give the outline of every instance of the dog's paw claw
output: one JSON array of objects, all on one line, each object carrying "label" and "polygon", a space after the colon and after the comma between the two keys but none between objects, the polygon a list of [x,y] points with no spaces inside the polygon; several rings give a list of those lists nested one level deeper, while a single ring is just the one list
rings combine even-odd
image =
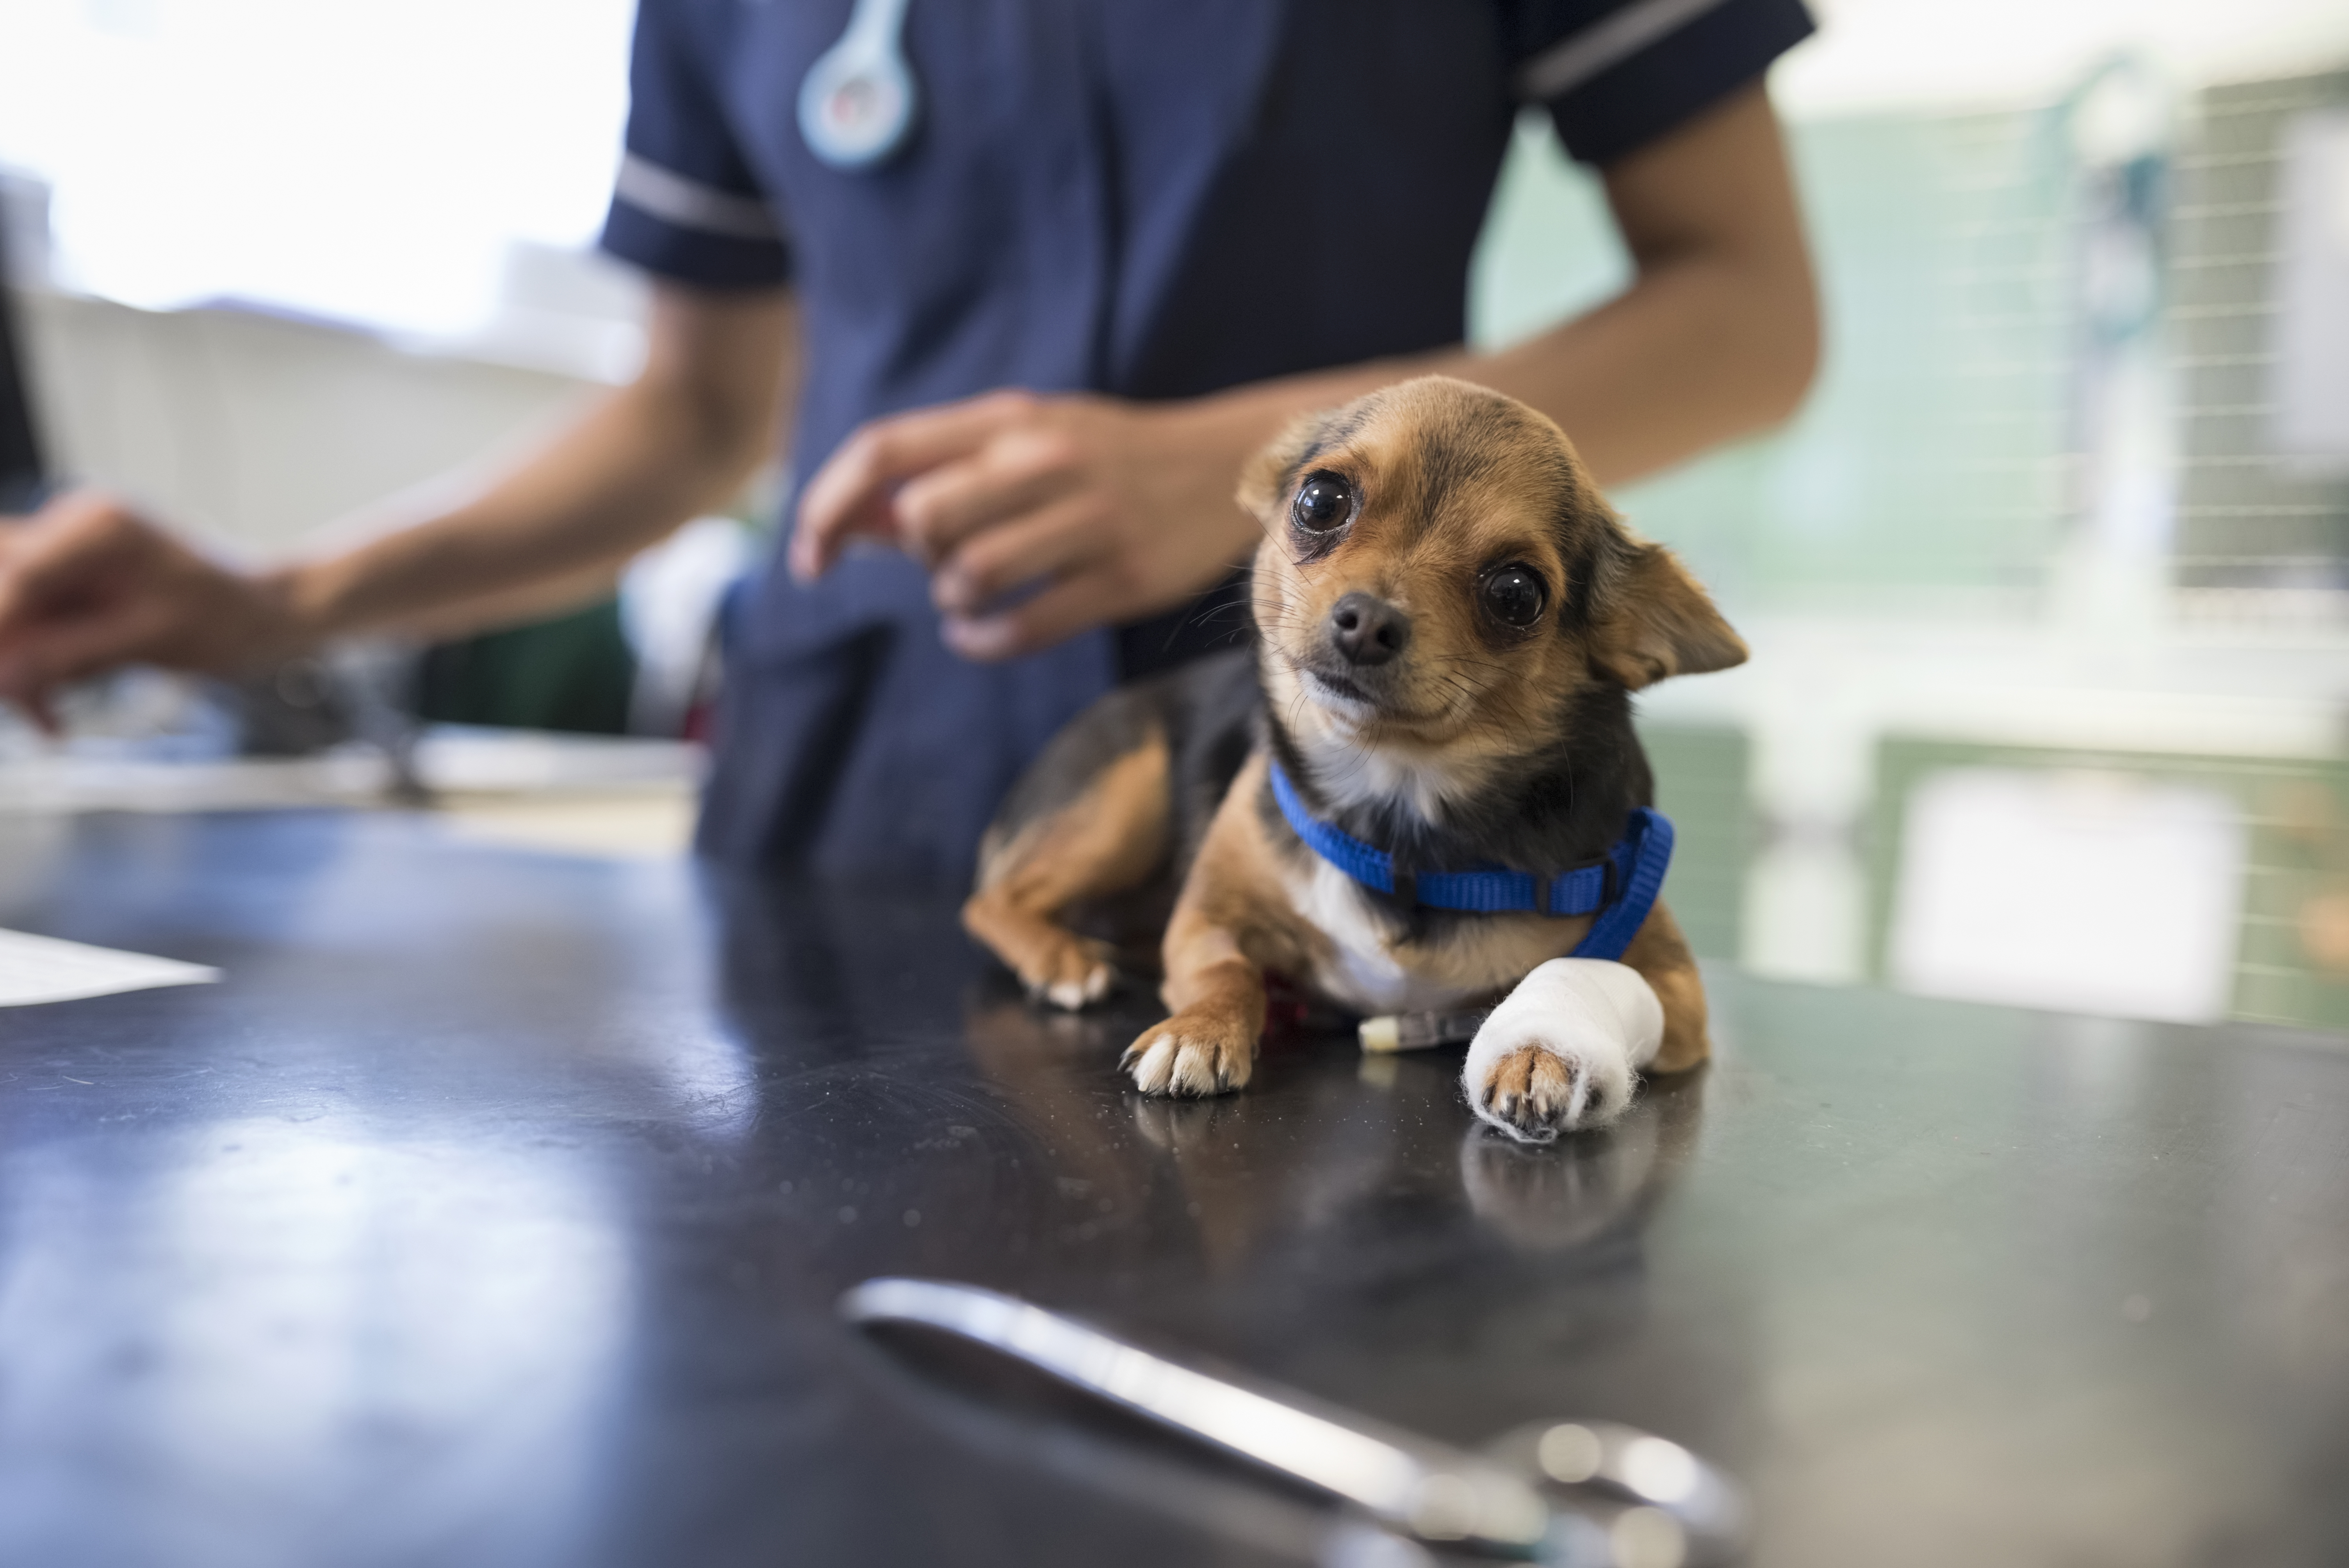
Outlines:
[{"label": "dog's paw claw", "polygon": [[1485,1117],[1524,1142],[1549,1142],[1564,1133],[1606,1123],[1622,1108],[1610,1104],[1596,1078],[1579,1059],[1528,1044],[1495,1059],[1477,1094]]},{"label": "dog's paw claw", "polygon": [[1119,1064],[1143,1092],[1154,1095],[1206,1096],[1230,1092],[1247,1085],[1251,1073],[1255,1042],[1245,1032],[1212,1019],[1179,1016],[1147,1031],[1127,1048]]}]

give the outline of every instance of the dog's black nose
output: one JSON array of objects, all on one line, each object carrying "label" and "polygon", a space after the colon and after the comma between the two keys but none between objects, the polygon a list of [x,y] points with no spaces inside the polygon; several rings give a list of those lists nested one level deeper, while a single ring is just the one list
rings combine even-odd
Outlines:
[{"label": "dog's black nose", "polygon": [[1333,608],[1330,621],[1330,635],[1332,645],[1350,664],[1359,666],[1382,665],[1396,656],[1409,642],[1411,627],[1408,616],[1395,605],[1367,593],[1355,592],[1345,594]]}]

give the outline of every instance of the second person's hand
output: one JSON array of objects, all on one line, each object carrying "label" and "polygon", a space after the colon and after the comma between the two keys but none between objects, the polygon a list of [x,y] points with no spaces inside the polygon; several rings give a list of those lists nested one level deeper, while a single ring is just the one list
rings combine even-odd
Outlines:
[{"label": "second person's hand", "polygon": [[1271,432],[1195,405],[1143,406],[1092,395],[1043,396],[1009,390],[874,421],[852,435],[811,480],[802,498],[788,562],[802,582],[822,575],[854,535],[897,546],[933,573],[932,599],[943,614],[945,640],[965,656],[995,660],[1033,651],[1094,626],[1129,622],[1175,605],[1212,583],[1247,553],[1259,535],[1232,497],[1241,462]]},{"label": "second person's hand", "polygon": [[133,662],[184,670],[227,673],[296,649],[306,642],[285,594],[268,579],[248,575],[222,565],[114,498],[92,490],[60,496],[33,516],[0,525],[0,700],[17,706],[45,728],[55,730],[54,698],[63,686]]}]

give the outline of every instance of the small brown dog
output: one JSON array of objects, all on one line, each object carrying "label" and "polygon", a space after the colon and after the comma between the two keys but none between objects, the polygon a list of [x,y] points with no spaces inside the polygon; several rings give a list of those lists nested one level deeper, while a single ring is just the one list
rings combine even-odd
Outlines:
[{"label": "small brown dog", "polygon": [[1266,1021],[1268,973],[1365,1014],[1498,1005],[1470,1047],[1463,1081],[1476,1113],[1517,1137],[1539,1140],[1620,1114],[1639,1070],[1682,1071],[1708,1056],[1705,1000],[1692,954],[1656,893],[1671,831],[1651,810],[1653,780],[1631,726],[1630,694],[1666,676],[1738,665],[1746,649],[1672,555],[1630,535],[1595,490],[1564,435],[1547,418],[1507,397],[1454,379],[1425,377],[1298,423],[1248,465],[1238,495],[1267,530],[1253,572],[1257,651],[1207,660],[1107,696],[1059,736],[1010,795],[988,837],[964,923],[1039,995],[1071,1009],[1100,998],[1112,985],[1112,948],[1065,923],[1073,906],[1168,880],[1181,887],[1163,944],[1168,1018],[1136,1039],[1123,1064],[1145,1093],[1216,1094],[1245,1086]]}]

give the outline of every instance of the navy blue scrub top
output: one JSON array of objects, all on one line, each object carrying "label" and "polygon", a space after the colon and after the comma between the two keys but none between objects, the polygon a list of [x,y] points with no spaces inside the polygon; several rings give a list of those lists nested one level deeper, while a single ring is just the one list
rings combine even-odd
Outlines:
[{"label": "navy blue scrub top", "polygon": [[[806,378],[790,451],[802,479],[863,421],[1002,387],[1168,398],[1463,341],[1469,259],[1520,106],[1546,105],[1571,154],[1602,164],[1656,139],[1750,81],[1812,26],[1797,0],[910,0],[903,42],[922,97],[914,137],[881,168],[841,172],[816,160],[799,134],[795,102],[808,67],[844,32],[853,0],[640,0],[625,156],[603,245],[654,274],[706,288],[792,287],[802,307]],[[1119,679],[1200,648],[1233,618],[1171,617],[995,665],[965,662],[943,648],[924,573],[894,552],[857,553],[810,588],[771,567],[745,603],[732,639],[700,846],[730,862],[962,882],[987,820],[1017,773],[1061,724]]]}]

